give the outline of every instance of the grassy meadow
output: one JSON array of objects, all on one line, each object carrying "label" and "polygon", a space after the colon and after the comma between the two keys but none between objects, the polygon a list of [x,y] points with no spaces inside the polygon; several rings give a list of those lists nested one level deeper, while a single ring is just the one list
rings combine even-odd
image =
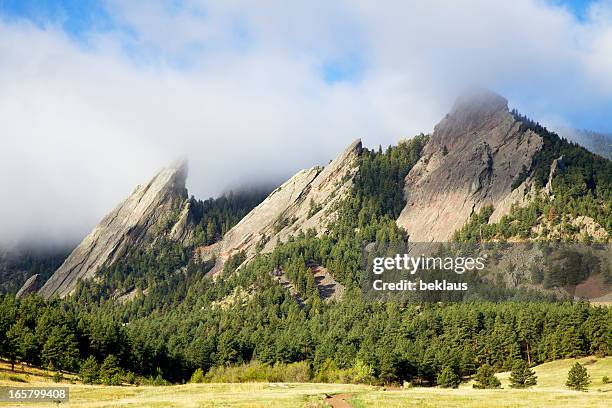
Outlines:
[{"label": "grassy meadow", "polygon": [[[587,357],[578,360],[587,367],[592,381],[588,392],[569,391],[564,385],[570,368],[576,360],[560,360],[538,366],[534,369],[538,377],[538,385],[528,390],[515,390],[508,387],[509,372],[496,375],[502,382],[502,390],[474,390],[469,382],[461,385],[459,389],[421,388],[391,389],[362,385],[338,384],[293,384],[259,383],[231,384],[192,384],[168,386],[127,386],[117,387],[81,385],[74,377],[67,376],[61,385],[70,387],[70,402],[64,406],[75,407],[241,407],[289,408],[300,407],[312,408],[329,406],[326,402],[326,396],[340,393],[352,395],[349,401],[353,408],[380,407],[475,407],[567,407],[578,408],[610,406],[612,399],[612,384],[602,384],[602,376],[612,377],[612,357],[603,358]],[[0,386],[51,386],[56,384],[52,382],[50,374],[38,369],[27,367],[23,370],[17,365],[15,373],[10,372],[10,367],[3,363],[0,367]],[[31,407],[55,407],[55,404],[36,403],[20,404],[0,403],[0,407],[10,406]]]}]

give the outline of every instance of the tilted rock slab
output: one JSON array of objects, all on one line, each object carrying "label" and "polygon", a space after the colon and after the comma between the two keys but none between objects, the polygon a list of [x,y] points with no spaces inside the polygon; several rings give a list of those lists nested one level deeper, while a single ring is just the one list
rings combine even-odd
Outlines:
[{"label": "tilted rock slab", "polygon": [[496,94],[486,91],[478,91],[463,96],[457,100],[453,109],[436,127],[424,149],[423,156],[405,178],[405,192],[407,203],[396,223],[407,230],[410,242],[445,242],[452,238],[453,233],[465,225],[471,215],[487,205],[493,205],[495,210],[490,220],[495,221],[508,212],[512,203],[521,203],[530,191],[527,181],[513,191],[512,185],[523,169],[531,166],[533,156],[542,146],[542,137],[529,130],[523,130],[520,124],[508,110],[507,100]]},{"label": "tilted rock slab", "polygon": [[180,162],[160,171],[149,183],[137,187],[131,195],[104,218],[94,229],[77,247],[38,292],[47,298],[56,295],[64,297],[73,291],[79,279],[91,279],[101,266],[109,266],[132,251],[150,244],[157,237],[169,230],[168,237],[172,239],[188,240],[193,237],[193,229],[190,223],[191,215],[189,210],[190,206],[185,182],[187,175],[187,167],[185,162]]},{"label": "tilted rock slab", "polygon": [[325,233],[330,222],[334,222],[336,215],[335,210],[338,203],[352,188],[353,179],[358,169],[357,158],[362,149],[361,140],[356,140],[350,145],[334,160],[324,167],[315,167],[300,171],[273,192],[231,229],[226,234],[222,240],[212,246],[199,248],[199,255],[202,260],[217,257],[217,261],[210,273],[214,276],[221,271],[224,263],[229,257],[243,250],[247,257],[246,263],[255,256],[258,250],[264,253],[271,252],[278,242],[286,242],[290,236],[313,229],[319,234]]},{"label": "tilted rock slab", "polygon": [[22,286],[16,294],[16,298],[20,298],[28,294],[37,292],[39,288],[41,279],[39,279],[39,274],[35,274],[30,276]]}]

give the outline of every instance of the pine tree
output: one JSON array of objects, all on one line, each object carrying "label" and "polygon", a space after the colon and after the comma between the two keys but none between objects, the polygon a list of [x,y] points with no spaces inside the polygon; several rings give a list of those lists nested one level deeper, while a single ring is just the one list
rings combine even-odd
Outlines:
[{"label": "pine tree", "polygon": [[578,391],[586,391],[590,381],[589,375],[585,367],[578,362],[577,361],[573,367],[570,370],[568,374],[568,379],[565,386]]},{"label": "pine tree", "polygon": [[398,381],[397,373],[398,363],[398,359],[392,350],[385,350],[380,357],[379,370],[379,378],[386,384],[390,384],[394,383]]},{"label": "pine tree", "polygon": [[478,370],[475,377],[476,382],[473,386],[473,388],[482,389],[487,389],[500,388],[501,384],[500,380],[495,377],[493,368],[487,364],[483,364]]},{"label": "pine tree", "polygon": [[8,359],[11,364],[11,371],[14,371],[14,367],[16,363],[25,359],[25,355],[24,355],[20,346],[22,343],[22,339],[25,334],[25,328],[22,322],[20,321],[10,327],[10,328],[6,333],[6,341],[8,346],[4,354],[8,357]]},{"label": "pine tree", "polygon": [[89,356],[81,365],[80,370],[80,378],[84,384],[93,384],[97,382],[100,376],[99,366],[96,360],[93,356]]},{"label": "pine tree", "polygon": [[527,388],[536,385],[537,379],[534,372],[529,367],[526,361],[522,360],[516,360],[513,366],[509,379],[511,388]]},{"label": "pine tree", "polygon": [[437,375],[437,382],[440,387],[445,388],[458,388],[460,383],[460,379],[458,375],[454,371],[451,367],[447,366]]},{"label": "pine tree", "polygon": [[63,326],[53,328],[43,347],[42,355],[43,361],[47,367],[53,370],[69,370],[74,369],[78,362],[79,354],[77,341],[75,335],[69,332],[69,329]]},{"label": "pine tree", "polygon": [[106,357],[100,367],[100,377],[102,381],[105,385],[121,385],[121,371],[117,357],[111,354]]}]

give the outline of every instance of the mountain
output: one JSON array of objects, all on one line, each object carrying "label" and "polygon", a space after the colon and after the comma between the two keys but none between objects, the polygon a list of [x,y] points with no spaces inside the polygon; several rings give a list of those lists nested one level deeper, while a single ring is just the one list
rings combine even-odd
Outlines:
[{"label": "mountain", "polygon": [[258,251],[265,253],[269,252],[280,242],[286,242],[288,238],[301,232],[305,233],[311,229],[321,234],[326,232],[328,224],[333,221],[337,204],[350,191],[357,169],[357,160],[362,148],[361,140],[355,140],[339,156],[324,167],[316,166],[299,172],[275,190],[228,232],[220,242],[211,246],[199,248],[200,259],[216,258],[216,264],[210,273],[214,275],[218,273],[227,259],[238,252],[245,252],[245,263],[252,259]]},{"label": "mountain", "polygon": [[[179,244],[182,257],[201,263],[213,262],[207,274],[216,277],[232,257],[238,266],[248,264],[259,255],[272,253],[280,245],[311,234],[331,247],[347,240],[354,243],[353,252],[362,244],[380,240],[379,223],[386,225],[384,234],[401,241],[404,233],[410,242],[444,242],[460,237],[474,239],[473,230],[488,233],[490,238],[518,234],[516,224],[521,224],[521,236],[549,234],[551,230],[549,212],[554,210],[559,222],[567,218],[577,229],[576,236],[588,234],[605,241],[612,226],[606,199],[610,194],[610,162],[564,141],[538,124],[510,110],[506,99],[488,90],[476,90],[460,96],[449,114],[444,117],[429,136],[421,136],[383,152],[364,149],[360,141],[355,141],[326,166],[316,166],[299,172],[269,194],[246,199],[220,199],[203,202],[188,198],[185,182],[187,172],[186,163],[179,163],[162,170],[147,184],[139,187],[123,202],[103,219],[73,252],[39,291],[44,296],[65,296],[73,291],[79,279],[89,280],[102,268],[107,268],[137,253],[141,262],[158,262],[146,256],[157,243],[168,241]],[[315,269],[327,267],[324,280],[347,285],[358,271],[357,263],[332,251],[313,259],[304,260]],[[126,277],[128,283],[115,282],[112,290],[132,291],[135,284],[128,268],[114,275]],[[517,209],[530,207],[528,226],[522,213]],[[310,279],[307,272],[292,276],[302,282]],[[568,188],[582,188],[578,200]],[[281,280],[286,280],[281,264],[276,266]],[[478,218],[478,226],[473,220],[485,211],[487,216]],[[387,221],[396,223],[395,227],[388,226]]]},{"label": "mountain", "polygon": [[65,296],[74,289],[79,279],[91,279],[99,268],[111,265],[139,248],[147,247],[155,240],[163,236],[171,240],[187,244],[193,238],[194,226],[191,209],[191,205],[185,185],[187,174],[186,162],[178,162],[173,165],[163,169],[145,185],[138,186],[129,197],[103,218],[90,234],[80,243],[39,291],[46,298],[54,295]]},{"label": "mountain", "polygon": [[564,127],[564,128],[559,129],[559,135],[586,148],[587,149],[592,152],[610,160],[612,160],[612,134],[606,134],[587,130],[583,130]]},{"label": "mountain", "polygon": [[459,98],[452,110],[435,128],[423,151],[423,156],[407,175],[405,187],[407,203],[397,221],[400,226],[406,229],[412,242],[448,241],[456,230],[462,227],[472,214],[489,205],[493,205],[497,209],[492,218],[496,220],[509,211],[510,204],[523,199],[525,185],[518,186],[520,193],[515,193],[514,183],[520,173],[530,166],[534,155],[542,146],[542,138],[534,132],[523,128],[520,123],[509,111],[506,99],[489,91],[474,91]]}]

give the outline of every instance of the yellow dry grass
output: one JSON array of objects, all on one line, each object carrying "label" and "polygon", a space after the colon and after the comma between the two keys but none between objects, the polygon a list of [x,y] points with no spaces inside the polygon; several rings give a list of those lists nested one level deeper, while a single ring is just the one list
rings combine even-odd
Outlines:
[{"label": "yellow dry grass", "polygon": [[[61,384],[70,387],[70,402],[64,406],[101,408],[120,407],[229,407],[244,408],[259,407],[266,408],[305,407],[312,408],[325,406],[324,400],[325,394],[348,393],[353,395],[351,402],[354,408],[377,407],[465,407],[481,408],[500,407],[547,407],[598,408],[612,405],[612,384],[602,384],[602,378],[605,374],[612,379],[612,357],[602,358],[587,357],[577,360],[586,365],[592,380],[589,392],[584,393],[567,390],[564,385],[568,370],[576,360],[570,359],[547,363],[535,368],[539,385],[527,390],[516,390],[508,388],[509,373],[498,374],[504,388],[499,390],[476,390],[471,388],[471,383],[463,384],[459,389],[415,388],[387,391],[377,387],[341,384],[277,384],[259,383],[237,384],[193,384],[157,387],[141,386],[119,387],[89,386],[67,381]],[[0,364],[0,386],[45,386],[55,385],[43,370],[26,368],[26,373],[9,374],[7,364]],[[55,407],[55,404],[34,403],[30,404],[14,404],[0,403],[0,407]],[[15,382],[15,377],[19,377],[29,383]]]}]

